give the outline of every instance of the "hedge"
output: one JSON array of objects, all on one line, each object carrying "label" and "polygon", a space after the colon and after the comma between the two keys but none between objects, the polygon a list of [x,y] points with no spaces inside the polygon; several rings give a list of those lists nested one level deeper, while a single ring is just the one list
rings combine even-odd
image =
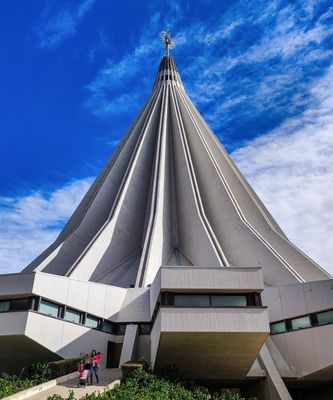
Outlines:
[{"label": "hedge", "polygon": [[[81,400],[170,400],[246,400],[246,399],[237,394],[229,392],[222,394],[216,393],[210,393],[207,388],[200,386],[196,386],[179,380],[171,381],[165,378],[155,375],[149,371],[139,367],[134,369],[123,384],[117,384],[111,389],[104,390],[104,391],[85,395]],[[48,400],[75,400],[75,396],[72,390],[67,398],[63,398],[59,395],[48,396]],[[247,400],[256,400],[254,398]]]},{"label": "hedge", "polygon": [[57,378],[68,374],[77,370],[77,365],[80,360],[80,358],[74,358],[72,359],[66,359],[57,361],[49,362],[49,366],[51,371],[52,379]]},{"label": "hedge", "polygon": [[148,365],[146,361],[129,361],[121,365],[122,375],[122,381],[125,381],[132,372],[137,369],[141,369],[146,370],[148,369]]}]

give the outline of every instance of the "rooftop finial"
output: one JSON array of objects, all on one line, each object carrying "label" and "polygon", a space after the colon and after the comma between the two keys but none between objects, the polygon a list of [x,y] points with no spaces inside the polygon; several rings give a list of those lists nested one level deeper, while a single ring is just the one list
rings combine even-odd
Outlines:
[{"label": "rooftop finial", "polygon": [[174,43],[172,39],[171,38],[171,32],[169,31],[162,31],[160,34],[161,37],[164,44],[166,55],[168,58],[169,56],[169,49],[173,49],[174,47]]}]

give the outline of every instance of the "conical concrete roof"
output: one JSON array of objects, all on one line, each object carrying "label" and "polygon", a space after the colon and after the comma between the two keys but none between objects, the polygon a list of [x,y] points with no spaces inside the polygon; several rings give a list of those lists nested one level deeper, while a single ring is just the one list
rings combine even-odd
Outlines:
[{"label": "conical concrete roof", "polygon": [[290,242],[238,169],[185,92],[174,59],[165,55],[161,61],[151,95],[107,163],[54,243],[26,268],[24,272],[35,270],[123,287],[143,287],[149,285],[162,265],[221,266],[262,267],[265,283],[271,285],[326,279],[330,276]]}]

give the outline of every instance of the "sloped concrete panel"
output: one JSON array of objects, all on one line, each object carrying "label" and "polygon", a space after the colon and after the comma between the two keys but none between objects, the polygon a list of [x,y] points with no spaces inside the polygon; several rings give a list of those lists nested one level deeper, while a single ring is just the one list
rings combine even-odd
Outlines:
[{"label": "sloped concrete panel", "polygon": [[152,362],[156,370],[168,365],[176,364],[183,376],[190,378],[219,379],[244,379],[254,361],[268,334],[268,315],[266,309],[220,309],[166,308],[162,307],[152,333],[152,355],[156,357]]}]

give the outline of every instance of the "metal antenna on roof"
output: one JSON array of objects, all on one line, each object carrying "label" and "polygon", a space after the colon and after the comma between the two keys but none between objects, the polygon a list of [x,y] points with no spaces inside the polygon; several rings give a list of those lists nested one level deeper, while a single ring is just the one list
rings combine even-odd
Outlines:
[{"label": "metal antenna on roof", "polygon": [[160,36],[163,42],[165,48],[166,56],[169,57],[170,53],[169,54],[169,50],[174,48],[175,46],[174,42],[171,38],[171,32],[169,31],[162,31],[160,34]]}]

